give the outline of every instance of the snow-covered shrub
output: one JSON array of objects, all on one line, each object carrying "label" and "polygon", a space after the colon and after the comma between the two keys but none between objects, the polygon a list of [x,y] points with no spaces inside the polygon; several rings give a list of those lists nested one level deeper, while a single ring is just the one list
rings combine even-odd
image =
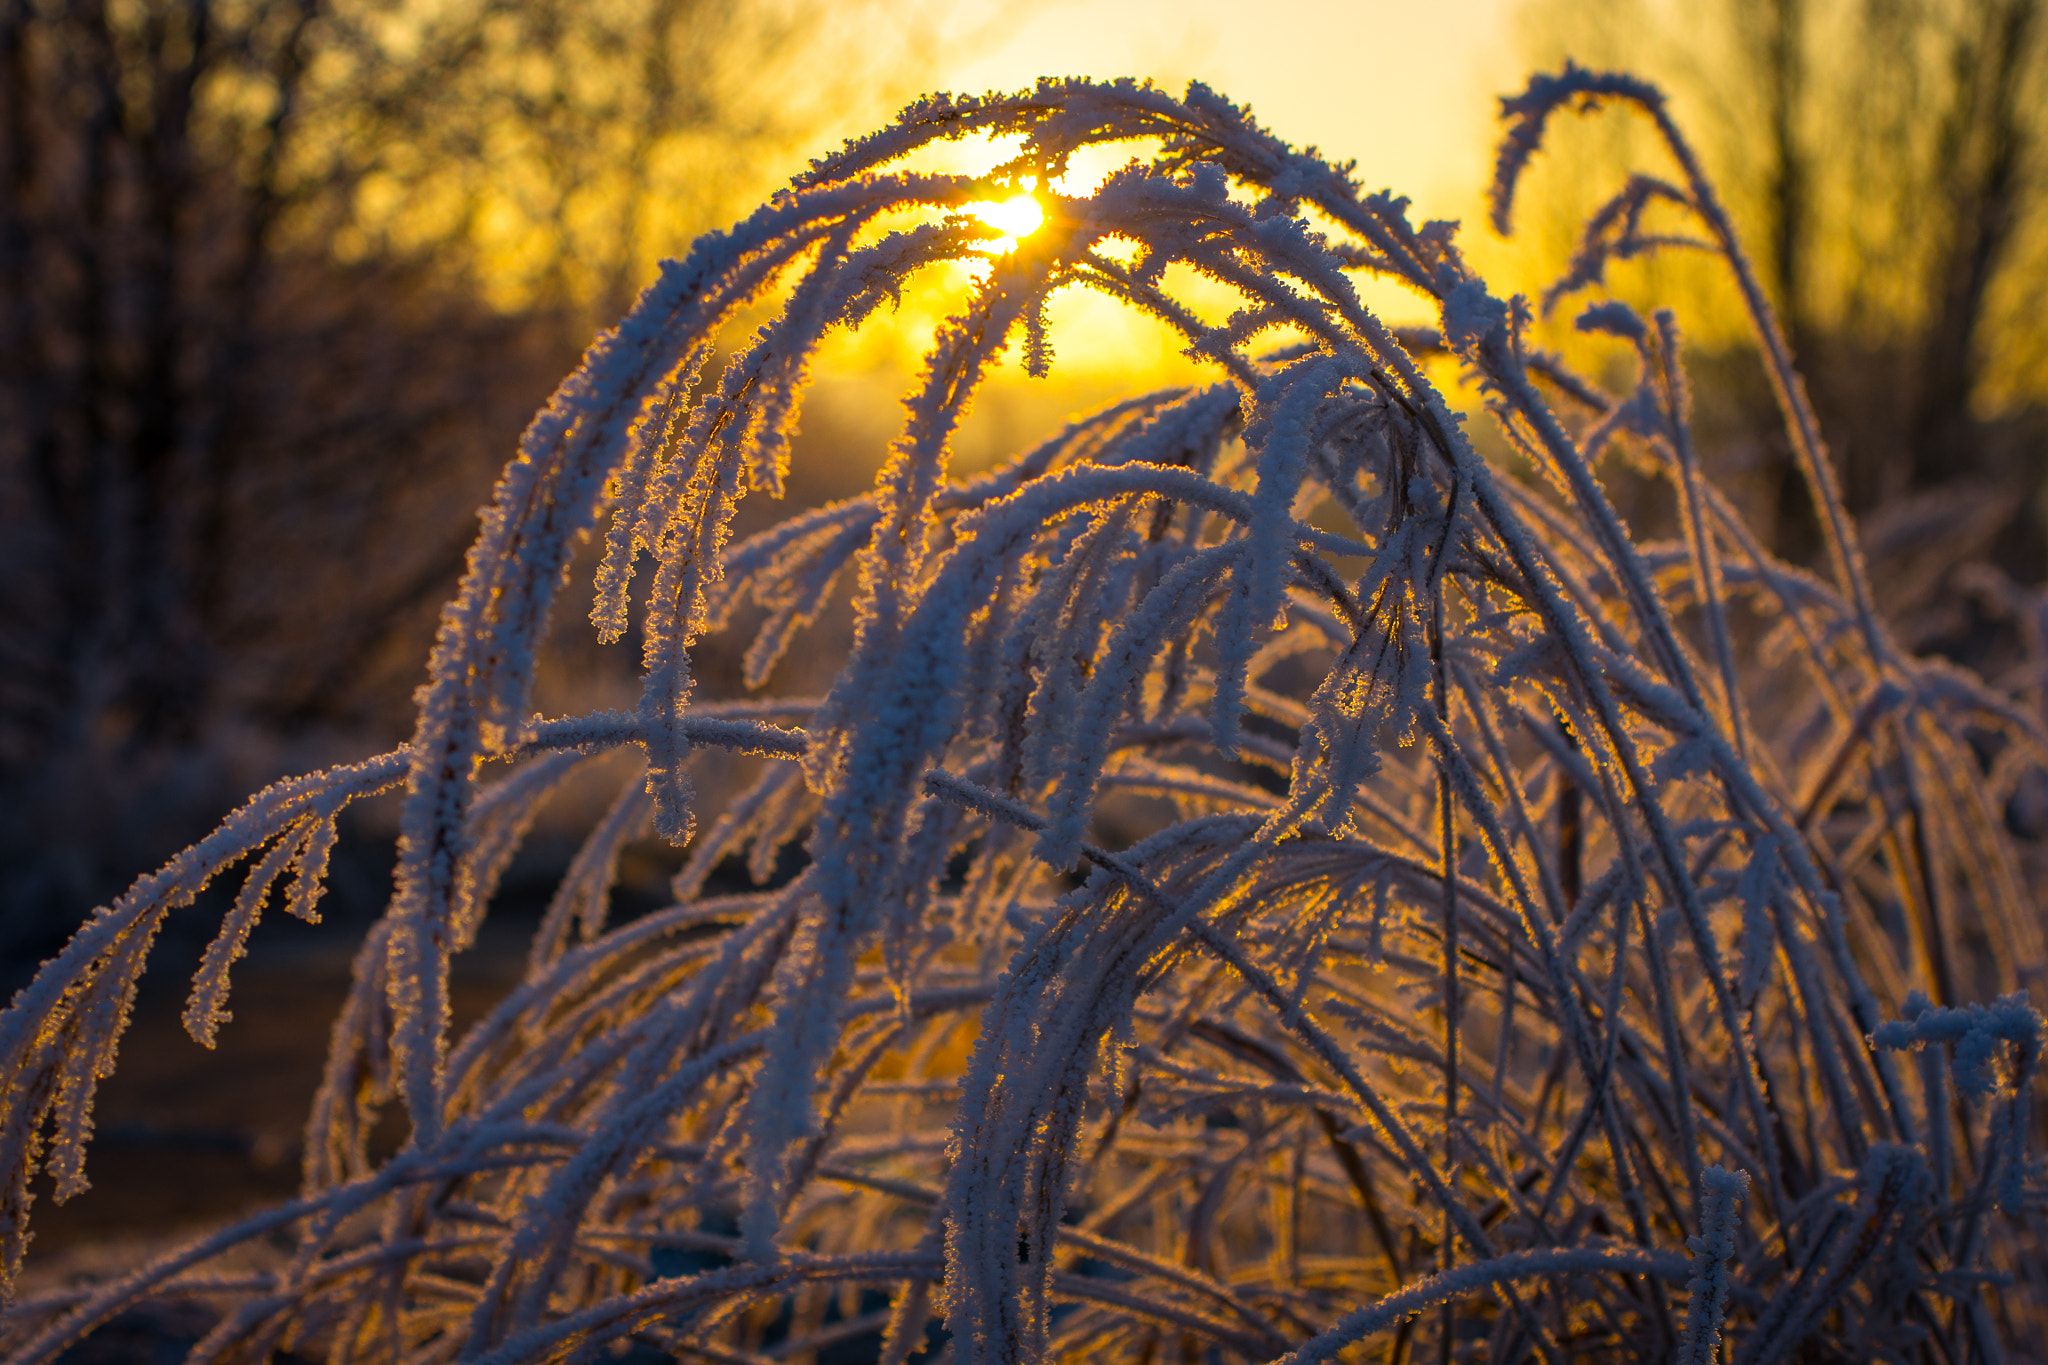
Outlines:
[{"label": "snow-covered shrub", "polygon": [[[1986,1359],[2048,1339],[2035,1085],[2043,1026],[2024,993],[2044,962],[2040,913],[2003,823],[2006,792],[2044,757],[2042,720],[1947,666],[1904,656],[1874,612],[1822,443],[1757,279],[1654,89],[1570,68],[1506,102],[1495,217],[1558,110],[1612,100],[1656,121],[1677,175],[1635,179],[1593,223],[1560,299],[1654,242],[1644,209],[1683,215],[1744,296],[1826,535],[1826,575],[1771,559],[1702,469],[1673,318],[1596,301],[1578,326],[1635,359],[1633,384],[1610,394],[1531,346],[1529,306],[1494,296],[1438,224],[1269,135],[1210,91],[1051,81],[1018,96],[926,100],[672,264],[537,417],[500,485],[440,633],[409,746],[269,789],[92,920],[0,1018],[8,1266],[20,1261],[33,1170],[80,1189],[91,1107],[157,925],[212,877],[251,864],[186,1015],[203,1042],[223,1015],[228,970],[277,884],[288,911],[311,915],[343,806],[406,785],[397,894],[363,946],[306,1138],[303,1194],[114,1282],[12,1307],[8,1358],[41,1362],[138,1301],[200,1297],[223,1314],[194,1359],[545,1361],[631,1341],[684,1358],[1325,1360],[1358,1343],[1391,1359]],[[983,256],[987,267],[942,329],[874,491],[730,544],[738,501],[779,489],[812,351],[935,262]],[[1094,288],[1179,328],[1216,383],[1129,399],[978,478],[948,473],[948,440],[1000,352],[1046,367],[1048,292]],[[575,860],[534,940],[527,981],[460,1038],[448,1029],[448,961],[472,939],[536,802],[573,767],[620,748],[646,758]],[[536,651],[577,543],[602,536],[594,625],[645,640],[645,697],[634,713],[530,715]],[[745,625],[748,682],[761,685],[849,576],[858,626],[828,696],[715,698],[692,686],[691,645]],[[1047,224],[1009,251],[965,206],[1056,178],[1079,147],[1134,139],[1147,152],[1084,198],[1038,190]],[[606,926],[620,848],[649,825],[690,851],[668,908]],[[1637,544],[1595,475],[1609,451],[1668,481],[1680,539]],[[1443,352],[1477,379],[1506,454],[1483,460],[1423,364]],[[1388,275],[1440,306],[1440,331],[1394,333],[1358,301],[1358,273]],[[758,781],[721,810],[692,811],[692,762],[717,748],[761,756]],[[917,173],[895,164],[936,139],[1016,138],[987,176]],[[1209,320],[1165,288],[1183,264],[1236,292],[1237,311]],[[264,1237],[290,1247],[267,1274],[210,1273],[212,1257]],[[366,1136],[383,1106],[403,1106],[410,1141],[379,1163]],[[745,857],[762,889],[707,895],[713,868]],[[737,344],[726,329],[766,297],[780,312]],[[809,862],[777,885],[777,852],[800,840]]]}]

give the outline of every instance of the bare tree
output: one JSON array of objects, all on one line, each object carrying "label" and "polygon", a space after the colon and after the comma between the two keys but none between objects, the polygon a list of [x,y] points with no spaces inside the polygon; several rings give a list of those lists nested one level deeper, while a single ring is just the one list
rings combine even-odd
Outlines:
[{"label": "bare tree", "polygon": [[810,101],[789,96],[819,18],[812,8],[646,0],[603,6],[481,0],[442,6],[367,0],[0,0],[0,806],[9,923],[34,923],[37,907],[105,893],[100,861],[154,857],[192,836],[180,813],[197,789],[250,776],[221,774],[224,728],[275,736],[325,726],[395,730],[433,604],[452,585],[496,460],[597,313],[621,310],[656,256],[679,249],[746,179],[746,157],[787,139],[837,85],[814,78]]},{"label": "bare tree", "polygon": [[[2048,127],[2048,44],[2038,0],[1790,0],[1686,8],[1653,22],[1642,9],[1572,0],[1535,9],[1536,45],[1665,69],[1689,101],[1720,116],[1706,149],[1763,259],[1764,277],[1835,449],[1850,506],[1873,519],[1869,540],[1884,596],[1896,612],[1914,609],[1940,577],[1907,572],[1918,530],[1933,527],[2028,582],[2043,578],[2044,436],[2048,436],[2048,351],[2031,341],[2031,301],[2048,289],[2048,234],[2034,227],[2048,182],[2041,135]],[[1771,398],[1751,361],[1703,357],[1701,416],[1710,429],[1767,443]],[[1804,555],[1819,545],[1789,452],[1781,444],[1753,491],[1762,504],[1776,503],[1781,548]]]}]

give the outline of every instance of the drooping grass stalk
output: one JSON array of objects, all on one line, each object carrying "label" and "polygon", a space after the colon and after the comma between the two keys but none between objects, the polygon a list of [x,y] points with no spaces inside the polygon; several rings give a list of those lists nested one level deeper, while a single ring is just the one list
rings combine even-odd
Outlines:
[{"label": "drooping grass stalk", "polygon": [[[2033,713],[1950,666],[1907,657],[1878,620],[1809,405],[1732,227],[1653,88],[1572,68],[1508,102],[1498,212],[1559,109],[1617,99],[1651,116],[1683,175],[1629,180],[1550,299],[1598,285],[1607,258],[1657,248],[1646,212],[1693,214],[1735,275],[1825,524],[1832,583],[1772,558],[1715,482],[1717,452],[1695,445],[1676,319],[1600,300],[1580,317],[1587,344],[1634,348],[1633,389],[1609,394],[1528,344],[1529,307],[1494,295],[1441,225],[1276,138],[1207,89],[1049,81],[1016,96],[936,97],[814,167],[743,223],[700,240],[591,351],[521,440],[442,625],[412,742],[384,757],[277,785],[93,919],[0,1017],[0,1136],[8,1274],[18,1272],[36,1172],[82,1189],[92,1110],[158,925],[217,876],[250,864],[194,989],[187,1025],[210,1043],[273,886],[310,915],[349,801],[407,783],[397,895],[364,942],[307,1129],[303,1194],[99,1288],[22,1298],[0,1325],[9,1360],[49,1361],[132,1306],[196,1296],[221,1312],[195,1357],[547,1361],[630,1347],[732,1362],[868,1349],[891,1365],[1088,1358],[1318,1361],[1355,1347],[1459,1360],[1885,1358],[1945,1365],[2048,1334],[2038,1147],[2041,1018],[2022,991],[2047,966],[2026,869],[1998,803],[2048,749]],[[733,541],[741,501],[782,491],[817,348],[950,262],[970,267],[869,493]],[[1014,343],[1035,375],[1053,363],[1046,299],[1089,287],[1161,321],[1215,381],[1104,407],[989,473],[961,476],[950,448],[968,405]],[[448,975],[548,789],[618,749],[641,751],[539,921],[522,982],[458,1037],[446,1011]],[[573,546],[603,539],[590,619],[604,642],[640,627],[645,685],[633,712],[531,717],[532,678]],[[1086,194],[1036,193],[1046,225],[1007,250],[965,206],[1058,181],[1079,148],[1124,142],[1141,155]],[[1632,539],[1597,472],[1615,447],[1671,482],[1675,543]],[[631,845],[649,834],[682,846],[666,906],[614,923],[613,891]],[[1484,459],[1438,382],[1453,363],[1476,383],[1517,468]],[[894,164],[940,139],[1005,142],[985,175],[911,174]],[[1437,312],[1435,330],[1390,328],[1361,301],[1359,272],[1394,278]],[[1236,296],[1219,318],[1172,294],[1187,269]],[[825,696],[779,694],[792,660],[830,663]],[[733,791],[700,781],[709,749],[746,757]],[[207,1268],[266,1239],[286,1249],[235,1278]],[[404,1149],[381,1159],[369,1139],[388,1111],[410,1124]]]}]

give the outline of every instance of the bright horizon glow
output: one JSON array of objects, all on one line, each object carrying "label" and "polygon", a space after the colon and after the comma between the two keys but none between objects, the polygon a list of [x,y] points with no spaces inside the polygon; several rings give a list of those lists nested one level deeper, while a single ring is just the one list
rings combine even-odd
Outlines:
[{"label": "bright horizon glow", "polygon": [[1259,23],[1228,0],[1130,0],[1115,6],[1048,0],[1004,20],[998,0],[953,0],[957,25],[988,24],[993,41],[966,50],[933,73],[937,87],[965,92],[1028,89],[1039,76],[1148,77],[1177,96],[1191,77],[1252,108],[1257,120],[1297,147],[1313,144],[1332,160],[1357,159],[1359,177],[1369,191],[1389,186],[1417,201],[1417,217],[1461,217],[1477,206],[1491,172],[1497,96],[1518,85],[1523,74],[1512,36],[1519,0],[1448,0],[1429,8],[1391,0],[1304,0],[1287,8],[1283,22]]},{"label": "bright horizon glow", "polygon": [[[1298,147],[1313,144],[1335,161],[1354,157],[1365,189],[1392,188],[1414,199],[1413,218],[1462,218],[1468,238],[1485,235],[1482,191],[1491,173],[1496,94],[1512,86],[1520,69],[1513,55],[1512,17],[1522,0],[1450,0],[1428,11],[1391,0],[1305,0],[1275,26],[1252,23],[1226,0],[1131,0],[1119,6],[1090,6],[1078,0],[1050,0],[1002,19],[997,0],[951,0],[957,32],[983,24],[993,41],[969,45],[932,73],[932,87],[962,92],[1028,89],[1039,76],[1147,77],[1177,96],[1193,78],[1250,107],[1261,124]],[[1162,324],[1085,289],[1068,289],[1054,297],[1055,384],[1079,382],[1086,389],[1113,378],[1120,391],[1201,379],[1210,371],[1179,356],[1181,345]],[[1086,150],[1050,189],[1070,197],[1082,197],[1142,149],[1129,143]],[[1042,223],[1040,205],[1014,199],[966,208],[1005,235],[988,245],[993,255],[1008,252]],[[1430,307],[1395,284],[1365,279],[1358,282],[1371,307],[1398,323],[1432,321]],[[983,173],[997,160],[972,140],[931,150],[934,165],[959,173]],[[1227,311],[1236,300],[1203,281],[1193,286]]]},{"label": "bright horizon glow", "polygon": [[976,201],[964,205],[966,211],[1004,235],[989,245],[1000,255],[1015,250],[1021,240],[1036,231],[1044,222],[1044,210],[1037,198],[1028,193],[1000,201]]}]

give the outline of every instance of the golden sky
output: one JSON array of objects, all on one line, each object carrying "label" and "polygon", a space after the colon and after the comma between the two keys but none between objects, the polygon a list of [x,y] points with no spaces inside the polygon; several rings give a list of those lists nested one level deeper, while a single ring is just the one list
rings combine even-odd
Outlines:
[{"label": "golden sky", "polygon": [[981,0],[957,0],[956,21],[963,32],[985,24],[985,41],[964,40],[958,55],[940,60],[939,85],[958,90],[1026,87],[1039,75],[1148,76],[1175,93],[1195,77],[1251,108],[1266,128],[1295,145],[1313,144],[1335,160],[1355,158],[1368,188],[1391,187],[1415,200],[1419,217],[1467,217],[1490,167],[1494,97],[1518,81],[1511,22],[1517,0],[1318,0],[1266,5],[1235,0],[1037,0],[1029,9]]},{"label": "golden sky", "polygon": [[[1314,145],[1331,160],[1354,159],[1367,189],[1391,188],[1411,198],[1413,219],[1460,218],[1468,236],[1488,235],[1481,204],[1495,137],[1495,96],[1522,83],[1512,20],[1521,0],[1439,0],[1432,6],[1376,0],[1248,6],[1241,0],[1127,0],[1112,4],[1067,0],[941,0],[947,7],[928,81],[933,88],[970,92],[1028,88],[1038,76],[1148,77],[1176,94],[1194,77],[1251,109],[1263,126],[1296,146]],[[1027,380],[1011,358],[983,391],[960,442],[962,458],[975,465],[1035,440],[1067,413],[1158,385],[1218,377],[1179,355],[1180,344],[1164,327],[1083,290],[1056,294],[1050,313],[1056,362],[1049,380]],[[943,269],[907,295],[894,315],[827,343],[811,407],[835,409],[840,426],[872,426],[876,440],[898,424],[893,401],[878,403],[879,391],[905,385],[941,314],[958,306],[966,274]],[[1394,322],[1434,322],[1433,309],[1390,285],[1361,279],[1367,301]],[[943,154],[950,168],[965,170],[993,159],[970,147]],[[1095,169],[1105,173],[1124,158],[1118,152]],[[835,130],[820,146],[833,145],[850,130]],[[1200,294],[1206,281],[1181,281]]]}]

